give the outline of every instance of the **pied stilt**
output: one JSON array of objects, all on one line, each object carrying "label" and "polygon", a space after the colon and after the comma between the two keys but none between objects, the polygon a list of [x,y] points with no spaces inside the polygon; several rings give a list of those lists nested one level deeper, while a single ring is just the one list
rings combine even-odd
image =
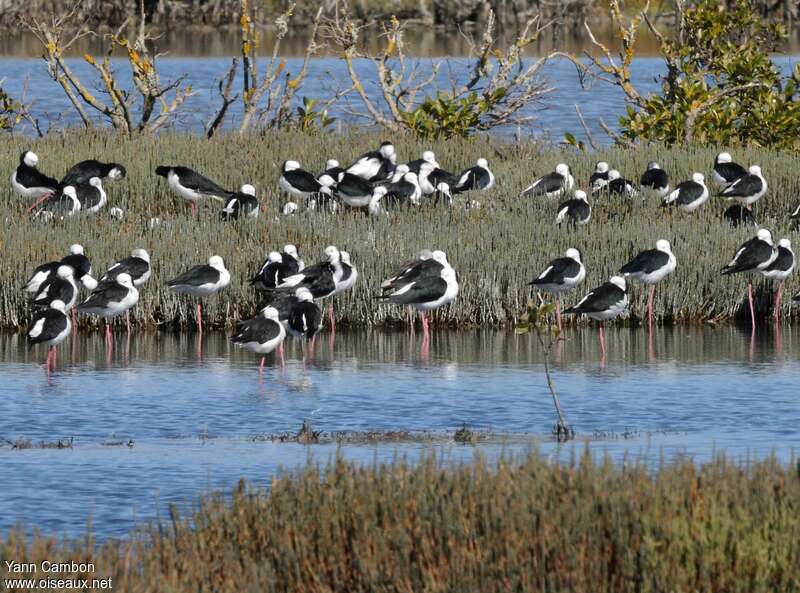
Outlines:
[{"label": "pied stilt", "polygon": [[81,281],[85,288],[91,290],[96,287],[97,281],[91,277],[92,269],[89,259],[85,256],[83,247],[78,244],[72,244],[69,249],[70,253],[59,261],[52,261],[41,265],[37,267],[25,285],[23,290],[27,293],[31,295],[38,293],[44,282],[56,275],[58,268],[62,265],[70,266],[73,270],[75,279]]},{"label": "pied stilt", "polygon": [[758,227],[759,226],[751,210],[748,209],[741,205],[737,204],[728,207],[723,214],[723,218],[731,227],[748,226]]},{"label": "pied stilt", "polygon": [[74,271],[72,267],[64,264],[59,266],[56,274],[45,281],[38,292],[34,297],[32,302],[35,307],[44,308],[49,307],[52,302],[57,300],[65,304],[65,310],[71,310],[77,299],[78,289],[74,279]]},{"label": "pied stilt", "polygon": [[28,210],[30,212],[49,196],[58,192],[60,186],[58,181],[40,172],[37,167],[39,162],[38,155],[31,151],[25,151],[20,155],[19,164],[12,174],[10,180],[13,190],[24,198],[34,201]]},{"label": "pied stilt", "polygon": [[[152,273],[149,253],[144,249],[139,248],[132,250],[131,255],[120,260],[111,265],[101,279],[101,281],[108,281],[117,278],[120,274],[125,273],[131,277],[134,286],[138,287],[146,283],[150,277]],[[130,328],[129,309],[126,312],[126,325]]]},{"label": "pied stilt", "polygon": [[367,181],[381,181],[390,178],[394,171],[396,163],[396,154],[394,146],[391,142],[383,142],[377,151],[368,152],[362,155],[351,165],[346,170],[349,174],[363,179]]},{"label": "pied stilt", "polygon": [[613,169],[609,171],[608,182],[605,187],[600,191],[606,191],[610,197],[610,195],[614,195],[626,197],[633,197],[637,192],[636,188],[630,180],[623,178],[618,170]]},{"label": "pied stilt", "polygon": [[589,184],[591,192],[594,193],[600,190],[608,184],[610,166],[609,168],[609,163],[602,161],[596,163],[595,168],[589,179]]},{"label": "pied stilt", "polygon": [[631,277],[649,286],[647,307],[648,313],[648,326],[652,328],[653,316],[653,301],[655,285],[676,269],[676,259],[672,251],[669,241],[662,239],[657,241],[655,249],[642,251],[620,269],[620,273],[627,277]]},{"label": "pied stilt", "polygon": [[73,216],[80,212],[82,207],[80,200],[78,198],[75,186],[69,186],[65,187],[59,192],[50,196],[42,205],[41,209],[34,215],[45,220],[50,220],[56,217],[60,219]]},{"label": "pied stilt", "polygon": [[373,196],[374,189],[372,184],[359,176],[346,172],[342,172],[339,176],[335,192],[338,198],[347,205],[353,208],[363,208],[368,206]]},{"label": "pied stilt", "polygon": [[428,164],[432,166],[432,168],[439,168],[439,165],[436,159],[434,152],[429,150],[423,151],[422,158],[410,161],[407,165],[409,171],[414,173],[419,176],[423,165]]},{"label": "pied stilt", "polygon": [[[166,283],[169,289],[177,293],[189,295],[201,299],[216,293],[229,285],[231,278],[229,272],[226,268],[222,257],[215,255],[210,257],[207,264],[197,265]],[[196,311],[197,328],[199,333],[202,333],[202,306],[198,300]]]},{"label": "pied stilt", "polygon": [[284,326],[280,323],[278,310],[270,306],[266,306],[255,317],[239,322],[235,332],[231,339],[236,346],[244,348],[262,356],[258,371],[263,371],[266,355],[272,352],[282,344],[286,334]]},{"label": "pied stilt", "polygon": [[386,189],[386,193],[383,199],[387,202],[404,205],[418,205],[422,196],[422,192],[416,173],[410,172],[404,175],[402,179],[395,183],[391,183],[384,186]]},{"label": "pied stilt", "polygon": [[243,184],[239,191],[230,195],[220,214],[221,220],[236,220],[240,218],[257,218],[259,215],[259,203],[256,197],[256,191],[254,186],[250,184]]},{"label": "pied stilt", "polygon": [[774,308],[774,316],[777,321],[780,316],[780,307],[782,299],[782,294],[784,282],[793,272],[796,264],[795,255],[792,249],[790,240],[786,238],[779,239],[777,250],[777,256],[771,264],[762,270],[762,275],[771,280],[778,283],[778,287],[775,299]]},{"label": "pied stilt", "polygon": [[[297,287],[306,287],[311,293],[315,300],[325,298],[335,294],[344,273],[341,252],[334,246],[327,246],[324,251],[325,256],[324,260],[306,268],[294,275],[288,277],[278,286],[278,290],[293,292]],[[331,304],[329,311],[330,318],[333,330],[333,305]]]},{"label": "pied stilt", "polygon": [[94,176],[101,179],[119,180],[125,178],[127,172],[123,165],[116,163],[103,163],[92,159],[79,162],[70,169],[61,180],[61,186],[87,184]]},{"label": "pied stilt", "polygon": [[534,280],[528,284],[545,292],[556,296],[556,315],[558,330],[562,332],[561,305],[561,294],[572,290],[584,281],[586,274],[586,270],[582,260],[582,253],[577,248],[568,248],[564,257],[557,258],[551,261],[546,269]]},{"label": "pied stilt", "polygon": [[628,305],[627,287],[625,278],[620,276],[612,276],[609,281],[592,290],[580,301],[576,305],[565,310],[564,314],[584,314],[593,319],[600,321],[600,333],[599,333],[601,352],[605,355],[604,325],[606,321],[617,317],[624,313]]},{"label": "pied stilt", "polygon": [[95,214],[107,204],[107,195],[102,185],[102,180],[98,177],[92,177],[88,183],[74,185],[76,196],[81,205],[81,212]]},{"label": "pied stilt", "polygon": [[55,367],[56,359],[56,347],[71,333],[72,323],[66,313],[66,304],[60,300],[56,299],[51,302],[48,308],[35,312],[28,327],[27,336],[29,349],[37,344],[42,343],[48,345],[48,353],[45,365],[48,372]]},{"label": "pied stilt", "polygon": [[582,190],[576,190],[574,194],[574,198],[563,202],[558,206],[555,224],[559,225],[566,221],[573,225],[585,225],[590,221],[592,210],[588,200],[587,194]]},{"label": "pied stilt", "polygon": [[778,252],[773,245],[771,233],[765,229],[759,229],[756,236],[741,245],[730,262],[722,268],[722,274],[726,275],[738,273],[746,273],[748,278],[748,297],[751,317],[752,331],[755,332],[755,318],[752,291],[752,274],[763,271],[769,267],[778,256]]},{"label": "pied stilt", "polygon": [[197,200],[208,198],[223,202],[229,197],[230,193],[215,182],[207,178],[188,167],[180,166],[169,166],[164,165],[156,167],[156,174],[166,179],[171,190],[186,201],[195,214],[197,210]]},{"label": "pied stilt", "polygon": [[293,196],[306,199],[320,193],[331,194],[331,188],[324,184],[308,171],[301,169],[299,162],[292,160],[288,160],[284,162],[281,175],[279,179],[279,185],[283,190]]},{"label": "pied stilt", "polygon": [[319,306],[315,304],[312,293],[304,287],[300,287],[296,291],[294,296],[290,299],[286,316],[286,323],[287,331],[293,336],[305,339],[310,342],[309,348],[313,357],[316,337],[322,327],[323,313]]},{"label": "pied stilt", "polygon": [[749,208],[765,194],[767,190],[767,183],[761,172],[761,168],[757,165],[753,165],[749,169],[748,173],[735,180],[721,191],[719,195],[730,200],[734,200],[741,205]]},{"label": "pied stilt", "polygon": [[691,180],[685,181],[677,185],[673,191],[663,198],[662,206],[676,205],[681,210],[685,212],[692,212],[704,204],[709,199],[709,192],[704,180],[704,176],[698,172],[694,172]]},{"label": "pied stilt", "polygon": [[664,198],[670,191],[669,177],[666,171],[660,167],[659,163],[655,161],[648,162],[646,171],[642,175],[640,179],[640,184],[641,188],[651,191],[657,194],[660,198]]},{"label": "pied stilt", "polygon": [[483,158],[479,158],[474,166],[462,171],[454,185],[448,180],[442,180],[448,183],[452,192],[457,194],[473,190],[486,191],[492,188],[494,184],[495,178],[489,167],[487,159]]},{"label": "pied stilt", "polygon": [[558,197],[562,195],[567,191],[571,191],[574,185],[574,180],[567,164],[562,163],[557,165],[554,171],[543,176],[537,179],[520,193],[520,197],[540,196],[551,197]]},{"label": "pied stilt", "polygon": [[731,155],[727,152],[721,152],[716,157],[713,166],[713,178],[716,184],[724,187],[732,183],[741,177],[747,174],[747,170],[739,164],[732,161]]},{"label": "pied stilt", "polygon": [[[107,347],[111,347],[112,338],[111,331],[111,319],[129,310],[138,302],[139,292],[134,286],[130,275],[126,273],[121,273],[114,279],[100,282],[85,301],[78,306],[78,311],[82,313],[104,317],[106,321],[106,333]],[[128,321],[126,330],[130,333],[130,326]]]}]

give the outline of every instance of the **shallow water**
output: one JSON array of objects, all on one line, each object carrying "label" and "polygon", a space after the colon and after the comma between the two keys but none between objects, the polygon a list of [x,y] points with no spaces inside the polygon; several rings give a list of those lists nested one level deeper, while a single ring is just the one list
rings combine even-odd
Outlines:
[{"label": "shallow water", "polygon": [[[548,436],[554,420],[539,347],[531,337],[499,332],[435,332],[427,358],[420,351],[421,335],[379,332],[319,336],[315,357],[304,362],[297,342],[288,344],[286,367],[280,368],[271,360],[260,378],[255,356],[232,348],[223,334],[208,334],[200,342],[194,335],[118,335],[110,358],[100,337],[81,335],[62,345],[58,368],[49,378],[42,369],[43,352],[27,352],[20,336],[0,336],[0,438],[38,442],[74,437],[73,449],[13,449],[7,443],[0,448],[0,530],[22,522],[50,533],[82,535],[90,518],[93,530],[100,538],[125,535],[138,521],[154,518],[173,502],[185,509],[204,491],[232,488],[241,477],[265,486],[280,467],[296,468],[310,457],[324,463],[340,449],[347,458],[367,462],[438,449],[451,459],[470,459],[478,450],[493,457],[503,452],[523,452],[534,446],[551,455],[567,458],[587,441],[595,454],[639,456],[650,462],[683,453],[704,460],[721,450],[736,458],[776,455],[787,462],[800,447],[799,329],[763,329],[755,338],[735,328],[658,329],[650,340],[645,330],[608,330],[608,355],[600,357],[596,332],[587,328],[567,332],[567,340],[554,353],[554,379],[568,418],[578,432],[577,444],[558,445]],[[458,445],[443,436],[430,442],[308,445],[264,441],[254,438],[267,433],[295,433],[306,418],[319,431],[397,430],[434,431],[445,436],[464,424],[493,433],[489,441],[476,446]],[[108,443],[133,440],[133,447]]]}]

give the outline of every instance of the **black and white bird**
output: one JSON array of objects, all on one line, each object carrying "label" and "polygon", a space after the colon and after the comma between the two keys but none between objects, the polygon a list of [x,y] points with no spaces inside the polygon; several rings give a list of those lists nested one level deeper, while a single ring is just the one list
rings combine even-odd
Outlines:
[{"label": "black and white bird", "polygon": [[369,205],[375,189],[372,184],[361,177],[347,172],[341,172],[337,183],[335,192],[338,198],[347,205],[353,208],[363,208]]},{"label": "black and white bird", "polygon": [[92,272],[91,264],[88,258],[85,254],[83,246],[79,244],[72,244],[69,249],[69,254],[60,260],[48,262],[37,267],[34,271],[24,287],[24,291],[31,295],[37,294],[41,288],[42,284],[50,278],[55,277],[59,267],[62,265],[70,266],[74,272],[74,278],[80,281],[86,289],[92,290],[97,286],[97,281],[91,276]]},{"label": "black and white bird", "polygon": [[727,207],[723,214],[723,218],[731,227],[748,226],[758,227],[759,226],[751,210],[748,209],[743,206],[738,204]]},{"label": "black and white bird", "polygon": [[82,205],[77,195],[76,188],[70,185],[65,187],[59,192],[48,197],[42,204],[40,210],[34,215],[44,220],[51,220],[55,218],[61,219],[73,216],[80,212]]},{"label": "black and white bird", "polygon": [[73,187],[76,194],[77,199],[80,203],[80,209],[82,213],[95,214],[107,204],[107,195],[102,185],[102,180],[98,177],[92,177],[88,183],[83,183],[65,187],[65,191],[69,187]]},{"label": "black and white bird", "polygon": [[652,328],[653,314],[653,301],[655,285],[676,270],[677,263],[668,240],[661,239],[656,242],[655,249],[642,251],[620,269],[620,273],[625,277],[630,277],[649,286],[647,307],[648,313],[648,325]]},{"label": "black and white bird", "polygon": [[604,327],[605,321],[615,318],[623,314],[627,308],[628,304],[627,286],[625,278],[620,276],[612,276],[609,281],[592,290],[580,301],[576,305],[565,310],[564,314],[584,314],[593,319],[600,321],[600,330],[599,335],[602,354],[606,353],[604,334]]},{"label": "black and white bird", "polygon": [[315,177],[311,172],[301,169],[299,162],[292,160],[288,160],[283,163],[279,184],[283,190],[293,196],[306,199],[320,193],[327,194],[331,194],[331,189]]},{"label": "black and white bird", "polygon": [[63,264],[58,267],[56,274],[42,283],[39,291],[35,294],[32,302],[35,307],[44,308],[49,307],[52,302],[56,300],[63,302],[65,306],[65,311],[71,309],[77,300],[78,290],[74,277],[74,271],[72,267]]},{"label": "black and white bird", "polygon": [[43,199],[59,190],[59,181],[42,173],[38,169],[39,158],[33,151],[25,151],[20,155],[19,164],[10,177],[11,185],[14,191],[26,199],[35,201],[31,208],[35,208]]},{"label": "black and white bird", "polygon": [[239,192],[234,193],[229,196],[220,214],[221,220],[236,220],[240,218],[257,218],[259,215],[259,203],[256,197],[256,191],[254,186],[250,184],[245,184],[240,187]]},{"label": "black and white bird", "polygon": [[738,163],[733,162],[731,155],[727,152],[721,152],[716,157],[713,166],[713,178],[716,184],[724,187],[732,183],[741,177],[747,174],[747,170]]},{"label": "black and white bird", "polygon": [[380,184],[385,185],[389,183],[396,183],[402,179],[405,175],[407,173],[411,172],[410,167],[406,164],[401,164],[396,167],[391,177],[388,181],[378,182]]},{"label": "black and white bird", "polygon": [[613,169],[608,172],[608,181],[605,187],[600,189],[610,195],[614,195],[626,197],[631,197],[637,194],[635,186],[630,180],[623,178],[618,170]]},{"label": "black and white bird", "polygon": [[383,199],[387,193],[387,187],[379,185],[374,188],[373,194],[367,207],[368,215],[375,217],[385,213],[385,211],[381,204]]},{"label": "black and white bird", "polygon": [[[106,319],[106,337],[109,347],[112,339],[110,319],[127,312],[139,301],[139,292],[133,284],[131,276],[126,273],[121,273],[114,279],[100,282],[85,301],[78,306],[78,311],[82,313],[99,316]],[[130,332],[129,321],[127,325],[128,332]]]},{"label": "black and white bird", "polygon": [[398,182],[385,185],[386,192],[383,198],[386,203],[390,203],[402,205],[419,205],[422,194],[422,191],[416,174],[412,172],[408,172]]},{"label": "black and white bird", "polygon": [[395,149],[391,142],[383,142],[377,151],[368,152],[362,155],[351,165],[346,169],[347,173],[361,178],[367,181],[381,181],[390,178],[394,171],[397,159]]},{"label": "black and white bird", "polygon": [[670,186],[669,181],[669,177],[666,171],[660,167],[659,163],[655,161],[648,162],[646,171],[642,175],[640,179],[640,186],[645,190],[652,191],[662,198],[666,196],[669,192]]},{"label": "black and white bird", "polygon": [[416,159],[407,163],[408,170],[418,175],[419,177],[422,165],[426,163],[432,165],[433,168],[439,168],[439,165],[436,159],[434,152],[429,150],[423,152],[421,159]]},{"label": "black and white bird", "polygon": [[562,163],[557,165],[554,171],[543,176],[537,179],[520,193],[521,197],[537,196],[554,197],[558,197],[573,189],[574,185],[574,179],[567,164]]},{"label": "black and white bird", "polygon": [[698,172],[692,174],[692,179],[682,182],[670,193],[663,198],[662,206],[667,206],[674,205],[684,212],[692,212],[704,204],[709,199],[709,192],[704,180],[704,176]]},{"label": "black and white bird", "polygon": [[726,187],[720,191],[719,195],[730,200],[734,200],[741,205],[749,208],[765,194],[767,190],[767,183],[762,174],[760,166],[754,165],[749,168],[748,172],[731,183]]},{"label": "black and white bird", "polygon": [[263,370],[266,355],[279,348],[285,337],[286,331],[279,319],[279,313],[277,309],[267,305],[255,317],[238,323],[236,330],[231,339],[235,345],[261,355],[259,370]]},{"label": "black and white bird", "polygon": [[606,161],[601,161],[596,163],[595,168],[589,179],[589,184],[591,192],[594,193],[599,191],[608,184],[610,166]]},{"label": "black and white bird", "polygon": [[325,169],[323,172],[318,178],[322,183],[322,177],[327,176],[331,181],[327,183],[323,183],[325,185],[329,185],[332,181],[334,184],[338,177],[339,173],[343,172],[344,168],[340,166],[339,160],[333,159],[328,159],[325,165]]},{"label": "black and white bird", "polygon": [[187,167],[162,165],[156,168],[156,174],[166,179],[171,190],[185,200],[189,205],[193,212],[197,211],[197,201],[208,198],[223,202],[229,197],[230,192],[224,189],[215,182]]},{"label": "black and white bird", "polygon": [[302,286],[310,290],[315,299],[321,299],[333,295],[343,274],[343,269],[341,263],[341,252],[334,246],[327,246],[324,251],[325,259],[313,265],[304,268],[296,274],[287,277],[278,285],[277,289],[295,289]]},{"label": "black and white bird", "polygon": [[553,259],[541,274],[529,284],[542,291],[556,296],[556,315],[558,330],[562,331],[561,309],[561,299],[560,295],[573,289],[584,281],[586,274],[581,252],[575,248],[568,248],[564,257]]},{"label": "black and white bird", "polygon": [[565,222],[574,225],[585,225],[590,221],[592,212],[586,192],[577,189],[574,193],[574,197],[559,204],[555,221],[556,226]]},{"label": "black and white bird", "polygon": [[762,275],[771,280],[778,283],[778,287],[775,298],[773,315],[777,321],[780,317],[780,309],[784,282],[794,271],[796,263],[795,255],[792,249],[790,240],[786,238],[779,239],[777,250],[777,256],[773,262],[767,267],[762,270]]},{"label": "black and white bird", "polygon": [[314,303],[314,299],[312,293],[304,287],[300,287],[295,292],[294,297],[290,300],[286,317],[286,324],[287,330],[292,336],[303,338],[311,342],[310,350],[314,352],[314,343],[316,336],[320,331],[322,327],[323,314],[319,306]]},{"label": "black and white bird", "polygon": [[126,171],[125,167],[117,163],[103,163],[96,160],[92,159],[79,162],[71,168],[67,172],[61,181],[60,186],[88,184],[90,180],[94,177],[101,179],[120,180],[126,177]]},{"label": "black and white bird", "polygon": [[748,275],[748,297],[751,317],[752,331],[755,332],[755,320],[752,290],[752,274],[762,272],[770,266],[778,256],[778,252],[773,243],[771,233],[766,229],[759,229],[756,236],[741,245],[730,262],[722,268],[722,274],[726,275],[738,273],[744,273]]},{"label": "black and white bird", "polygon": [[434,310],[453,301],[458,296],[459,286],[455,271],[448,262],[445,252],[438,250],[431,252],[430,259],[421,259],[414,263],[399,275],[394,276],[382,284],[382,293],[378,298],[399,305],[408,305],[418,310],[422,321],[424,336],[423,343],[425,348],[429,339],[429,330],[426,312]]},{"label": "black and white bird", "polygon": [[455,185],[449,184],[452,192],[456,194],[474,190],[487,191],[493,187],[495,179],[494,175],[489,168],[487,159],[483,158],[479,158],[474,166],[465,170],[459,175]]},{"label": "black and white bird", "polygon": [[428,195],[436,193],[439,186],[443,183],[447,185],[448,191],[458,185],[459,179],[453,174],[426,162],[421,165],[418,177],[418,181],[423,194]]},{"label": "black and white bird", "polygon": [[71,333],[72,323],[66,312],[65,303],[59,300],[55,300],[50,303],[48,308],[40,310],[33,315],[27,331],[27,339],[30,350],[34,345],[42,343],[48,346],[48,353],[45,365],[48,372],[51,368],[55,368],[56,360],[56,347]]},{"label": "black and white bird", "polygon": [[291,244],[286,244],[281,252],[271,251],[260,267],[258,272],[251,277],[250,284],[258,290],[274,290],[288,277],[298,273],[304,268],[304,263],[300,257],[296,247]]},{"label": "black and white bird", "polygon": [[[350,254],[346,251],[340,250],[340,262],[342,273],[339,279],[336,283],[336,287],[331,296],[343,293],[354,286],[358,278],[358,273],[357,269],[351,260]],[[329,305],[329,320],[332,332],[335,332],[336,327],[332,301]]]},{"label": "black and white bird", "polygon": [[[186,294],[200,299],[212,295],[228,286],[231,280],[230,273],[226,268],[222,257],[215,255],[209,258],[208,263],[195,266],[166,283],[168,288],[174,292],[181,294]],[[202,307],[199,300],[196,307],[196,317],[198,333],[202,333]]]},{"label": "black and white bird", "polygon": [[126,273],[131,277],[133,285],[137,287],[141,286],[146,283],[151,276],[152,271],[149,253],[145,249],[137,248],[132,250],[131,255],[121,259],[110,266],[100,281],[106,281],[113,280],[122,273]]}]

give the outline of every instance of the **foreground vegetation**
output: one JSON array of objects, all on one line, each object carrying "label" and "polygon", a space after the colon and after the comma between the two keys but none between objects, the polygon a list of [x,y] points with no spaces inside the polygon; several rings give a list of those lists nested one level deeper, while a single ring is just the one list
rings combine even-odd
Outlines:
[{"label": "foreground vegetation", "polygon": [[[579,184],[585,186],[595,160],[604,159],[635,180],[651,159],[657,159],[676,181],[689,178],[693,170],[709,171],[717,148],[627,150],[613,147],[591,155],[544,148],[534,142],[517,144],[486,138],[426,143],[394,136],[400,160],[417,158],[424,149],[432,148],[444,168],[459,170],[486,156],[498,180],[494,190],[460,197],[453,208],[425,206],[372,219],[359,211],[345,211],[330,215],[306,211],[287,218],[279,214],[287,198],[277,184],[281,162],[292,157],[313,171],[321,168],[326,158],[337,157],[344,163],[386,138],[373,135],[308,135],[276,130],[257,136],[222,135],[209,140],[183,135],[128,138],[91,132],[54,135],[35,142],[17,137],[8,138],[0,159],[0,171],[9,176],[24,149],[31,148],[40,155],[42,171],[60,177],[73,162],[94,156],[126,165],[128,178],[107,184],[110,205],[98,216],[83,216],[48,224],[24,215],[25,206],[6,183],[0,186],[2,221],[3,281],[0,285],[0,327],[13,330],[25,327],[31,313],[21,288],[36,264],[62,257],[71,243],[82,242],[98,273],[137,246],[151,251],[154,272],[131,316],[138,326],[194,325],[193,302],[167,292],[165,280],[214,254],[222,254],[233,276],[232,285],[208,301],[204,309],[209,325],[228,326],[238,317],[252,315],[260,297],[246,282],[268,252],[290,242],[298,245],[307,262],[317,260],[329,243],[349,251],[361,274],[356,287],[335,299],[339,323],[365,327],[389,324],[405,319],[405,310],[374,300],[377,287],[397,263],[426,247],[443,248],[459,274],[461,290],[455,303],[437,312],[433,323],[460,326],[512,324],[525,309],[529,293],[527,283],[553,258],[572,246],[582,249],[589,272],[581,293],[603,281],[640,249],[652,247],[657,237],[671,240],[679,267],[656,291],[655,313],[664,323],[687,323],[746,316],[744,279],[718,275],[739,244],[753,235],[753,229],[732,229],[722,221],[723,202],[716,197],[692,215],[660,209],[657,199],[598,201],[590,225],[574,229],[554,226],[557,200],[519,198],[517,193],[537,175],[553,170],[558,161],[568,161]],[[263,210],[259,219],[225,224],[218,219],[219,204],[208,202],[196,218],[153,172],[157,164],[188,164],[230,189],[249,182],[256,186]],[[758,220],[778,237],[792,236],[789,215],[800,195],[799,155],[762,149],[736,149],[733,154],[739,162],[760,164],[769,182],[769,194],[756,206]],[[770,313],[771,285],[758,281],[756,299],[759,315]],[[633,322],[642,316],[647,292],[635,284],[632,288]],[[121,222],[108,215],[111,206],[125,210]],[[480,200],[481,208],[466,209],[464,199]],[[787,281],[787,294],[798,290],[796,276]],[[571,303],[581,297],[577,292],[564,298]],[[790,315],[791,302],[785,302],[783,315]]]},{"label": "foreground vegetation", "polygon": [[145,529],[122,542],[97,543],[90,537],[64,542],[36,535],[32,540],[15,530],[0,542],[0,556],[22,562],[92,562],[97,570],[91,575],[60,573],[59,578],[112,577],[114,591],[213,591],[348,592],[538,591],[542,593],[644,593],[670,591],[793,592],[800,590],[800,469],[770,460],[739,465],[720,458],[701,467],[686,459],[662,464],[656,470],[635,462],[618,465],[584,456],[564,464],[551,464],[536,453],[524,458],[491,464],[481,459],[462,465],[443,464],[432,456],[413,466],[402,462],[365,469],[341,460],[323,470],[316,467],[274,479],[268,494],[240,484],[231,497],[215,496],[204,499],[189,516],[172,509],[169,520]]}]

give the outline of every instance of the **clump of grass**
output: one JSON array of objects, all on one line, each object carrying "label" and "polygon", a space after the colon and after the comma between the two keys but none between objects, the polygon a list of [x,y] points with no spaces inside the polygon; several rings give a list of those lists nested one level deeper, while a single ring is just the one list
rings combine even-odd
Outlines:
[{"label": "clump of grass", "polygon": [[12,449],[20,450],[33,449],[72,449],[73,445],[74,437],[65,438],[61,438],[53,440],[42,440],[35,442],[31,439],[25,437],[21,437],[14,440],[0,438],[0,447],[2,443],[7,445]]},{"label": "clump of grass", "polygon": [[[108,183],[109,207],[118,206],[126,212],[120,222],[103,213],[46,224],[24,215],[24,206],[7,183],[0,185],[4,271],[0,291],[0,329],[22,329],[30,318],[30,308],[20,289],[36,264],[63,256],[71,243],[82,242],[98,273],[137,246],[149,249],[153,259],[153,278],[142,288],[140,302],[132,311],[132,321],[140,327],[177,329],[194,325],[194,300],[168,293],[164,281],[215,254],[223,255],[234,279],[229,287],[203,304],[206,325],[221,328],[253,314],[262,298],[246,282],[268,252],[290,242],[297,244],[306,261],[317,261],[326,245],[334,244],[350,252],[361,276],[353,289],[336,297],[337,323],[345,327],[393,326],[404,322],[406,310],[374,300],[379,284],[397,264],[423,248],[442,248],[459,274],[461,289],[456,302],[434,313],[433,324],[464,327],[510,324],[525,307],[530,293],[527,284],[553,258],[572,246],[583,250],[589,275],[581,291],[603,282],[640,249],[651,248],[658,237],[671,240],[679,269],[656,288],[655,313],[664,323],[695,323],[707,320],[723,321],[745,315],[744,280],[718,275],[740,243],[752,236],[753,229],[732,229],[721,221],[725,205],[716,197],[693,215],[661,209],[656,198],[630,202],[612,198],[596,201],[592,223],[578,229],[558,228],[553,223],[558,200],[518,198],[518,191],[563,160],[570,163],[577,180],[584,187],[596,160],[607,160],[625,176],[636,180],[652,158],[668,170],[674,183],[689,178],[694,170],[709,172],[716,147],[669,148],[645,147],[635,150],[608,148],[595,154],[567,153],[533,142],[517,144],[490,138],[424,143],[409,138],[359,134],[304,135],[276,130],[252,136],[221,135],[209,141],[188,135],[165,134],[156,138],[124,138],[97,132],[72,132],[35,141],[12,136],[0,158],[0,171],[12,172],[21,151],[29,147],[39,153],[43,172],[60,177],[76,161],[94,156],[123,163],[130,173],[124,181]],[[387,137],[395,142],[401,161],[419,157],[424,149],[433,148],[442,167],[457,171],[486,156],[498,180],[495,190],[466,196],[482,203],[478,209],[433,207],[397,210],[376,219],[352,210],[331,214],[304,212],[290,218],[279,215],[286,198],[277,187],[281,161],[292,157],[312,171],[319,171],[329,156],[346,163]],[[263,208],[261,218],[231,223],[218,221],[217,204],[205,204],[196,218],[153,172],[156,164],[187,164],[232,189],[246,182],[254,184]],[[800,155],[757,148],[739,148],[733,154],[740,163],[760,163],[769,183],[769,194],[756,206],[758,221],[778,238],[792,235],[788,214],[800,197]],[[632,284],[630,323],[638,323],[646,301],[646,289]],[[760,282],[755,300],[760,316],[770,313],[773,285]],[[81,317],[80,327],[97,327],[93,319]],[[785,289],[793,292],[799,284],[791,277]],[[789,316],[792,306],[786,298],[784,314]],[[161,218],[161,224],[150,227],[152,217]],[[582,296],[566,295],[567,303]]]},{"label": "clump of grass", "polygon": [[62,542],[36,534],[30,540],[22,530],[12,530],[0,544],[0,556],[21,562],[58,561],[93,562],[102,576],[112,576],[115,591],[279,591],[291,593],[393,591],[541,591],[547,593],[651,593],[667,591],[720,591],[764,593],[796,591],[800,585],[800,476],[793,463],[787,467],[773,460],[738,464],[721,457],[701,466],[682,458],[652,468],[636,462],[616,466],[607,459],[596,460],[587,452],[564,464],[552,464],[537,453],[490,463],[478,456],[473,462],[450,464],[431,454],[414,464],[398,461],[366,468],[340,459],[322,470],[316,465],[275,478],[268,493],[240,483],[231,496],[216,495],[204,498],[189,516],[172,509],[168,523],[146,527],[127,539],[98,544],[90,537]]},{"label": "clump of grass", "polygon": [[455,431],[454,436],[454,441],[458,443],[471,444],[475,442],[476,436],[474,432],[464,423],[459,429]]}]

